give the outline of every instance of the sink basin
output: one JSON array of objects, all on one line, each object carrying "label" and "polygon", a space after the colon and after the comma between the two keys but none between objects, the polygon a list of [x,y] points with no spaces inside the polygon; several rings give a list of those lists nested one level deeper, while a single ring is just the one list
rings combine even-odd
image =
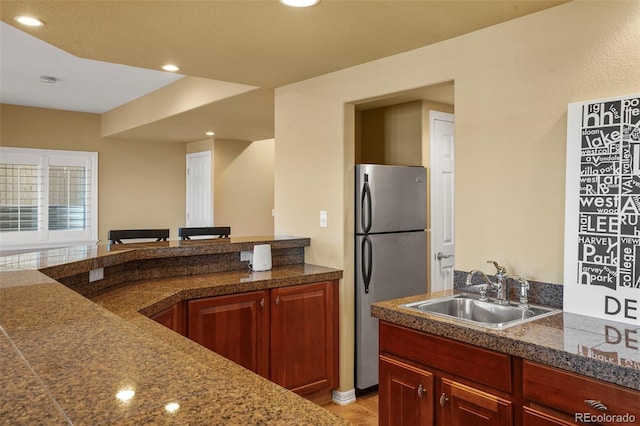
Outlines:
[{"label": "sink basin", "polygon": [[507,305],[496,304],[494,300],[480,301],[478,295],[464,293],[460,294],[399,305],[402,308],[442,316],[494,329],[502,329],[560,312],[562,310],[547,307],[529,304],[527,308],[522,308],[516,303],[511,302]]}]

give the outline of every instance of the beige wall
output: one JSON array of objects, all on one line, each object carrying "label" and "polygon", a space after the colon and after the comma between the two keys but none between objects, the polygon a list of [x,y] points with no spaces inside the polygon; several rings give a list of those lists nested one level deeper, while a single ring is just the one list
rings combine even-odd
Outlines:
[{"label": "beige wall", "polygon": [[359,145],[360,149],[356,148],[356,163],[366,163],[411,166],[421,166],[422,148],[422,118],[421,101],[416,101],[362,111],[360,120],[361,130],[361,141]]},{"label": "beige wall", "polygon": [[31,148],[73,150],[98,152],[99,224],[98,235],[100,241],[108,241],[108,229],[131,228],[170,228],[171,238],[177,238],[177,227],[184,226],[185,210],[185,144],[165,144],[104,138],[100,136],[100,115],[94,114],[25,107],[1,104],[1,118],[0,139],[3,146]]},{"label": "beige wall", "polygon": [[177,229],[185,225],[186,203],[186,153],[213,150],[214,224],[232,226],[232,236],[273,235],[273,217],[274,139],[253,142],[227,141],[208,139],[192,143],[163,143],[100,137],[101,115],[0,104],[0,143],[4,146],[31,148],[89,151],[98,152],[99,224],[98,234],[101,242],[108,241],[108,229],[133,228],[169,228],[171,239],[178,239]]},{"label": "beige wall", "polygon": [[274,195],[274,139],[250,142],[216,139],[214,143],[213,161],[214,189],[214,224],[218,226],[231,226],[232,236],[272,235],[274,231],[274,223],[272,214]]},{"label": "beige wall", "polygon": [[[516,20],[430,46],[276,89],[276,174],[275,179],[276,233],[311,236],[311,246],[307,251],[306,261],[345,269],[341,292],[341,391],[353,388],[353,216],[354,112],[351,102],[447,81],[455,82],[456,138],[456,269],[486,268],[486,260],[492,258],[507,266],[508,271],[533,280],[562,283],[563,269],[564,175],[567,106],[569,102],[640,92],[640,1],[574,1]],[[329,228],[318,228],[318,211],[323,209],[329,212]]]}]

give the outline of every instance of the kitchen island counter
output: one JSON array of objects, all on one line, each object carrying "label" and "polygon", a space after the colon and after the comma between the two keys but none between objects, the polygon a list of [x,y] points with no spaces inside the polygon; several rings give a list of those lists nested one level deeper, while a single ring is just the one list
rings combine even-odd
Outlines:
[{"label": "kitchen island counter", "polygon": [[268,272],[232,271],[129,282],[105,290],[90,300],[35,269],[0,271],[0,346],[2,354],[0,417],[8,424],[239,424],[348,424],[344,420],[301,397],[245,369],[146,317],[177,301],[195,297],[341,278],[342,271],[313,265],[297,264],[275,267]]}]

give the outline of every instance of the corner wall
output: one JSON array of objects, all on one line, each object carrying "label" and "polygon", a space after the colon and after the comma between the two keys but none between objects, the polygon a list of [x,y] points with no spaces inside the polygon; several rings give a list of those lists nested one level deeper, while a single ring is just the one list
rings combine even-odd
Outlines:
[{"label": "corner wall", "polygon": [[[353,102],[447,81],[455,82],[456,140],[456,270],[480,269],[490,257],[505,265],[509,271],[537,281],[561,283],[563,274],[564,197],[566,133],[566,111],[568,102],[640,92],[640,2],[623,1],[576,1],[447,41],[276,89],[276,174],[275,179],[276,233],[309,236],[312,242],[306,253],[307,262],[345,269],[341,290],[341,392],[353,389],[353,172],[355,141]],[[329,228],[319,228],[318,210],[328,210]]]},{"label": "corner wall", "polygon": [[274,203],[274,140],[270,139],[252,142],[216,139],[213,143],[214,208],[214,225],[219,226],[231,226],[231,236],[243,236],[274,235],[274,222],[272,214]]}]

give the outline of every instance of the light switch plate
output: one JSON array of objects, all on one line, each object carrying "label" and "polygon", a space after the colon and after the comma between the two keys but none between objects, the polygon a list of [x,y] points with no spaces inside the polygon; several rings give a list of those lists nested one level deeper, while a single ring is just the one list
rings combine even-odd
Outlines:
[{"label": "light switch plate", "polygon": [[253,253],[250,251],[241,251],[240,256],[240,260],[243,261],[247,261],[251,262],[253,257]]},{"label": "light switch plate", "polygon": [[320,210],[320,227],[325,228],[327,227],[327,211],[322,210],[321,212]]}]

